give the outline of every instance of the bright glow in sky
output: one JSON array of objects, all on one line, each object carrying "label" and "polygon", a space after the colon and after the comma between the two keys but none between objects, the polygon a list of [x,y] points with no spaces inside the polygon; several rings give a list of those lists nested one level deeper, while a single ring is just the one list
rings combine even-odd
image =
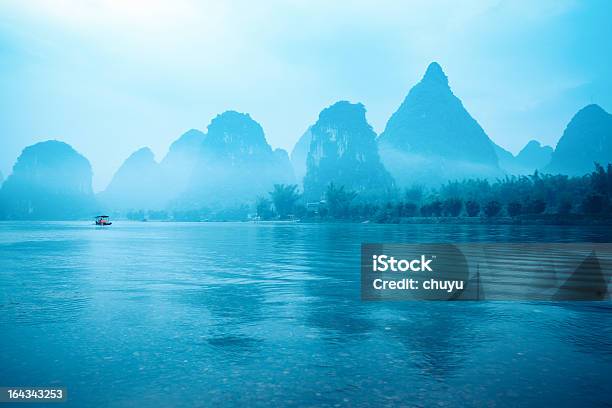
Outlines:
[{"label": "bright glow in sky", "polygon": [[124,159],[141,146],[150,146],[160,161],[172,141],[191,128],[204,129],[215,115],[229,108],[248,113],[263,126],[270,145],[290,149],[323,108],[340,99],[365,103],[370,123],[380,133],[409,90],[420,79],[430,61],[437,60],[448,74],[452,89],[493,140],[515,153],[531,138],[554,146],[572,115],[585,104],[595,103],[612,112],[612,2],[604,0],[576,1],[429,1],[425,2],[385,1],[274,0],[263,2],[241,1],[157,0],[4,0],[0,5],[0,169],[6,177],[24,146],[51,138],[65,141],[89,158],[93,166],[95,190],[103,189]]}]

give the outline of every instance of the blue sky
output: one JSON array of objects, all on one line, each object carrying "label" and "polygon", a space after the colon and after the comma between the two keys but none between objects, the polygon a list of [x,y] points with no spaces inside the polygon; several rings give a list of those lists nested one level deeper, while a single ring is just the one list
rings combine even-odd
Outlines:
[{"label": "blue sky", "polygon": [[137,148],[149,145],[161,160],[172,141],[189,128],[205,129],[213,116],[229,108],[248,113],[263,126],[270,145],[290,150],[308,125],[314,123],[321,109],[340,99],[365,103],[369,121],[378,133],[432,60],[439,61],[449,78],[452,89],[493,140],[515,153],[532,138],[554,146],[572,115],[587,103],[597,103],[612,112],[612,2],[603,0],[575,1],[372,1],[252,1],[138,0],[45,0],[29,1],[3,0],[0,6],[0,148],[0,169],[6,177],[23,146],[53,138],[66,141],[90,159],[94,170],[94,189],[103,189],[124,159]]}]

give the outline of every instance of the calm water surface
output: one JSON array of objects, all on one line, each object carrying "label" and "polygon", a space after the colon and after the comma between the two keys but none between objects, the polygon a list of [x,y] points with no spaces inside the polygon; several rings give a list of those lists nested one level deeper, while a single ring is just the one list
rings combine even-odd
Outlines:
[{"label": "calm water surface", "polygon": [[612,242],[612,233],[607,228],[426,225],[306,225],[227,223],[118,223],[102,230],[84,222],[66,223],[0,223],[0,386],[53,385],[68,387],[69,407],[131,407],[252,406],[488,406],[610,406],[612,399],[612,303],[466,302],[361,302],[359,286],[359,254],[361,242]]}]

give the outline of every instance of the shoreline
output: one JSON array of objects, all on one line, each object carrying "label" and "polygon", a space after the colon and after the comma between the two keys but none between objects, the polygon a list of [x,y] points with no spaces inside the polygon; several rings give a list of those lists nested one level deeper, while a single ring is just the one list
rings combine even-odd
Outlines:
[{"label": "shoreline", "polygon": [[[269,225],[314,224],[396,225],[400,224],[411,225],[522,225],[528,226],[533,225],[568,226],[612,226],[612,216],[588,216],[576,214],[561,215],[556,214],[548,215],[526,215],[515,217],[469,217],[465,216],[453,217],[396,217],[383,220],[359,219],[318,219],[314,218],[299,220],[192,220],[154,220],[140,221],[117,218],[113,221],[120,223],[126,222],[131,223],[145,224],[149,222],[174,223],[247,223]],[[0,220],[3,223],[22,222],[26,223],[69,222],[86,222],[90,219],[74,219],[70,220]]]},{"label": "shoreline", "polygon": [[564,215],[552,214],[543,216],[493,217],[404,217],[383,222],[378,222],[384,224],[443,224],[466,225],[558,225],[581,226],[612,225],[612,217],[598,217],[579,215]]}]

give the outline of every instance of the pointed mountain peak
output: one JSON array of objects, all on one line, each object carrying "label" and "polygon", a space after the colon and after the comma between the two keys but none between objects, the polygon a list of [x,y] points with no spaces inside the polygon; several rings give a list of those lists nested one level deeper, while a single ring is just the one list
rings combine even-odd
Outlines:
[{"label": "pointed mountain peak", "polygon": [[448,86],[448,79],[443,70],[441,66],[436,62],[432,62],[428,67],[424,76],[423,77],[422,82],[431,82],[440,83]]},{"label": "pointed mountain peak", "polygon": [[500,174],[499,161],[490,139],[479,124],[467,111],[458,97],[454,95],[448,84],[448,80],[439,64],[434,62],[429,65],[422,80],[412,88],[396,112],[392,115],[379,139],[382,156],[386,166],[399,185],[403,187],[425,179],[432,183],[444,182],[449,179],[495,177]]}]

